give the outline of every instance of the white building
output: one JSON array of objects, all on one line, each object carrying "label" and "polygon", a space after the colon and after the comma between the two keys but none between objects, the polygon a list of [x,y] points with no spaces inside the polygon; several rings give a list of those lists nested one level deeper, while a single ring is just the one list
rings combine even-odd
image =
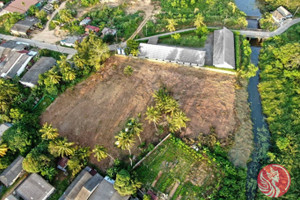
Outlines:
[{"label": "white building", "polygon": [[235,59],[234,40],[234,36],[233,32],[224,27],[223,29],[218,30],[214,31],[214,35],[213,58],[213,64],[215,67],[231,69],[235,69]]}]

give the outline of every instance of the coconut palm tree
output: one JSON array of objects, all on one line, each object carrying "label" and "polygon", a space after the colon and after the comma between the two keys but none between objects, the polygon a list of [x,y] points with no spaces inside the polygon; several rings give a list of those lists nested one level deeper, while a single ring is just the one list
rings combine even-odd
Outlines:
[{"label": "coconut palm tree", "polygon": [[118,140],[114,143],[118,146],[117,147],[123,150],[128,150],[130,155],[129,158],[132,166],[131,152],[130,148],[132,147],[135,142],[135,141],[132,134],[128,134],[128,133],[122,130],[119,134],[120,135],[118,135],[114,137]]},{"label": "coconut palm tree", "polygon": [[167,121],[169,122],[169,127],[170,131],[174,132],[175,131],[181,131],[182,128],[186,128],[186,122],[190,121],[190,119],[181,111],[176,111],[172,117],[167,117]]},{"label": "coconut palm tree", "polygon": [[197,28],[202,27],[200,26],[205,26],[204,19],[204,18],[201,13],[198,13],[196,16],[196,18],[194,24],[196,27]]},{"label": "coconut palm tree", "polygon": [[50,123],[48,126],[48,123],[45,123],[42,128],[42,129],[39,130],[40,133],[42,133],[41,137],[43,138],[41,139],[51,140],[56,139],[59,135],[58,131],[55,127],[54,129]]},{"label": "coconut palm tree", "polygon": [[114,160],[114,158],[110,155],[107,153],[107,149],[103,146],[99,145],[95,145],[94,149],[91,151],[94,153],[94,157],[96,157],[99,162],[104,159],[108,156]]},{"label": "coconut palm tree", "polygon": [[159,110],[152,106],[148,107],[147,106],[146,116],[146,120],[148,120],[150,124],[152,122],[154,125],[156,131],[158,131],[157,126],[157,125],[161,119],[162,115],[161,117],[161,112]]},{"label": "coconut palm tree", "polygon": [[7,144],[4,144],[4,143],[0,145],[0,156],[2,157],[6,155],[6,153],[8,150]]},{"label": "coconut palm tree", "polygon": [[65,138],[63,139],[62,139],[51,141],[48,147],[49,151],[53,156],[58,157],[60,156],[61,157],[72,155],[74,154],[75,150],[73,146],[75,144],[72,142],[68,142],[66,138]]},{"label": "coconut palm tree", "polygon": [[179,105],[177,101],[171,97],[169,98],[167,98],[166,101],[164,108],[165,112],[171,114],[169,115],[173,115],[178,109],[179,111]]},{"label": "coconut palm tree", "polygon": [[127,126],[125,130],[129,130],[125,132],[129,132],[127,133],[138,136],[140,143],[142,143],[141,140],[140,134],[143,130],[142,125],[142,123],[139,123],[139,119],[137,118],[130,118],[128,121],[126,126]]},{"label": "coconut palm tree", "polygon": [[169,24],[165,27],[171,32],[172,32],[176,30],[175,27],[177,25],[178,25],[176,21],[173,19],[167,19],[168,23]]}]

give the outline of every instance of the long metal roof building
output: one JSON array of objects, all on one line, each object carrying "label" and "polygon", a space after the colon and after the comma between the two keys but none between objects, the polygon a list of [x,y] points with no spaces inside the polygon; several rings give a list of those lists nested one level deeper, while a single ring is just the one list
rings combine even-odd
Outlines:
[{"label": "long metal roof building", "polygon": [[142,43],[140,43],[139,50],[140,52],[139,57],[152,59],[165,61],[174,62],[181,64],[194,65],[199,66],[203,66],[205,61],[205,51],[201,51],[196,49],[177,47],[173,46],[157,45]]}]

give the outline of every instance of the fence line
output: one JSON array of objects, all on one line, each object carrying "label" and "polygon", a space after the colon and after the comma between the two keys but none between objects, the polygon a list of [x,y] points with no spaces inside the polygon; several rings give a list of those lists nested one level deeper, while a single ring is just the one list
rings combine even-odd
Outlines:
[{"label": "fence line", "polygon": [[159,147],[162,143],[170,137],[171,133],[169,133],[166,137],[155,146],[154,149],[147,153],[145,157],[142,158],[139,162],[135,164],[133,168],[132,168],[133,170],[137,167],[148,157]]}]

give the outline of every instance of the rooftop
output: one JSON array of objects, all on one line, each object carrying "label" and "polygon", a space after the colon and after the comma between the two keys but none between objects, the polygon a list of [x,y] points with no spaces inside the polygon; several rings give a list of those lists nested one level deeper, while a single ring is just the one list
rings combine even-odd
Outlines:
[{"label": "rooftop", "polygon": [[39,175],[34,173],[35,174],[31,174],[16,190],[16,193],[22,198],[25,200],[42,200],[46,199],[54,192],[55,188],[46,181]]},{"label": "rooftop", "polygon": [[0,176],[0,180],[4,185],[8,187],[8,186],[12,185],[14,181],[18,178],[21,172],[23,171],[22,164],[24,158],[22,156],[18,156],[2,173]]},{"label": "rooftop", "polygon": [[139,50],[140,48],[140,55],[138,56],[142,57],[167,61],[186,63],[191,64],[195,64],[199,66],[203,66],[205,61],[205,51],[201,51],[196,49],[179,47],[174,46],[156,45],[150,44],[140,43]]},{"label": "rooftop", "polygon": [[227,68],[234,69],[235,67],[235,61],[234,42],[234,37],[233,32],[232,32],[228,29],[224,27],[223,29],[218,30],[214,31],[214,35],[213,60],[213,65],[217,67]]},{"label": "rooftop", "polygon": [[34,17],[27,17],[26,19],[19,21],[11,28],[12,33],[13,32],[18,32],[26,34],[27,32],[31,27],[39,22],[39,19],[38,19]]},{"label": "rooftop", "polygon": [[11,2],[4,10],[6,10],[10,12],[17,12],[23,14],[28,10],[30,6],[37,4],[40,1],[36,0],[15,0]]},{"label": "rooftop", "polygon": [[79,174],[69,186],[63,194],[59,199],[60,200],[74,200],[80,191],[81,189],[84,185],[92,176],[86,169],[83,169]]},{"label": "rooftop", "polygon": [[56,60],[54,58],[50,57],[41,57],[27,72],[22,78],[21,80],[20,80],[22,84],[22,82],[31,83],[35,85],[38,83],[39,76],[40,74],[44,73],[49,70],[56,64]]}]

